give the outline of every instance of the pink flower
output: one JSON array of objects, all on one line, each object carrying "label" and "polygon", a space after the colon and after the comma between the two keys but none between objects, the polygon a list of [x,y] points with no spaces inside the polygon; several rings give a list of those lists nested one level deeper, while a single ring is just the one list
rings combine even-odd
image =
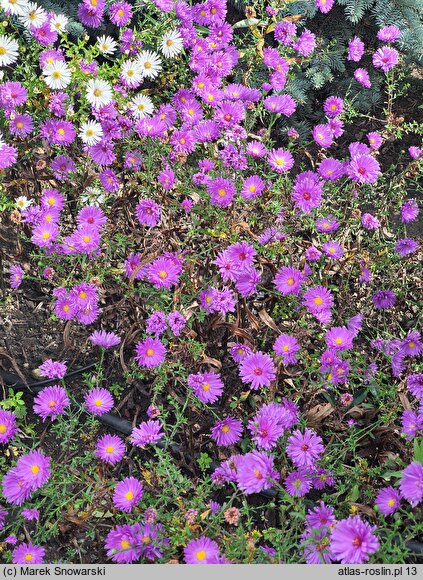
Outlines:
[{"label": "pink flower", "polygon": [[331,534],[330,541],[330,550],[334,559],[339,561],[344,564],[360,564],[368,561],[370,555],[376,552],[379,548],[379,541],[374,534],[376,527],[365,522],[358,516],[351,517],[338,521]]},{"label": "pink flower", "polygon": [[242,382],[250,385],[251,389],[256,390],[260,388],[269,386],[276,376],[276,370],[272,358],[268,355],[261,352],[258,352],[245,356],[240,365],[240,375]]},{"label": "pink flower", "polygon": [[136,344],[136,356],[135,358],[139,366],[148,368],[159,367],[165,359],[166,353],[166,348],[159,339],[148,337],[143,341]]}]

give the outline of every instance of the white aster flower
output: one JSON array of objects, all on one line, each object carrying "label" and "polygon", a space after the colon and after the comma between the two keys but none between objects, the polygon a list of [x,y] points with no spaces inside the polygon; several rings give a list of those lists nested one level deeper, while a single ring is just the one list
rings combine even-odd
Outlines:
[{"label": "white aster flower", "polygon": [[66,30],[66,27],[68,23],[68,19],[65,15],[61,14],[57,15],[53,15],[55,16],[50,20],[50,30],[53,31],[62,32]]},{"label": "white aster flower", "polygon": [[99,37],[97,41],[97,44],[99,49],[102,54],[112,54],[116,51],[117,45],[116,41],[112,38],[113,37],[103,35],[103,36]]},{"label": "white aster flower", "polygon": [[25,11],[28,4],[28,0],[0,0],[0,4],[4,11],[11,15],[24,15]]},{"label": "white aster flower", "polygon": [[66,62],[57,60],[52,63],[45,66],[43,70],[44,81],[48,87],[54,90],[59,90],[63,89],[68,86],[71,80],[71,73],[69,68]]},{"label": "white aster flower", "polygon": [[142,118],[146,116],[150,116],[154,110],[154,105],[151,99],[147,95],[140,94],[133,98],[131,102],[134,108],[133,115],[138,118]]},{"label": "white aster flower", "polygon": [[94,145],[100,141],[101,141],[103,135],[103,131],[100,123],[93,120],[89,120],[82,124],[80,128],[79,136],[84,143],[90,146]]},{"label": "white aster flower", "polygon": [[144,76],[150,78],[154,79],[158,75],[162,68],[161,63],[159,56],[155,53],[151,51],[141,51],[137,58],[137,61],[141,67]]},{"label": "white aster flower", "polygon": [[104,206],[106,198],[103,191],[98,188],[94,187],[87,187],[83,192],[80,197],[80,201],[85,205],[94,205],[98,207]]},{"label": "white aster flower", "polygon": [[108,104],[112,101],[113,95],[112,88],[110,84],[100,79],[90,79],[87,84],[86,91],[86,97],[90,104],[95,108],[101,107]]},{"label": "white aster flower", "polygon": [[46,21],[47,17],[47,13],[43,9],[33,2],[29,2],[26,7],[25,12],[21,15],[19,15],[19,19],[25,28],[29,29],[31,25],[35,28],[39,28]]},{"label": "white aster flower", "polygon": [[34,201],[35,200],[30,200],[25,196],[19,196],[15,201],[15,206],[21,211],[27,209]]},{"label": "white aster flower", "polygon": [[168,32],[162,37],[161,44],[161,50],[163,54],[166,58],[172,58],[178,55],[182,51],[183,47],[183,41],[181,36],[177,30],[173,30]]},{"label": "white aster flower", "polygon": [[138,86],[143,79],[143,70],[138,60],[127,60],[122,66],[120,75],[123,83],[130,88],[134,88]]},{"label": "white aster flower", "polygon": [[5,66],[13,63],[17,60],[18,56],[19,46],[17,42],[12,38],[8,36],[4,35],[0,35],[0,66]]}]

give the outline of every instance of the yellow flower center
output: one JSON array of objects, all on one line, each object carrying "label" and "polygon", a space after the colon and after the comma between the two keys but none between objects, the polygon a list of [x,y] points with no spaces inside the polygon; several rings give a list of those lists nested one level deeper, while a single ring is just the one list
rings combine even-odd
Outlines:
[{"label": "yellow flower center", "polygon": [[53,76],[54,79],[59,79],[61,78],[61,74],[60,71],[54,71],[52,76]]},{"label": "yellow flower center", "polygon": [[51,408],[55,407],[56,405],[55,401],[53,400],[51,400],[48,405]]},{"label": "yellow flower center", "polygon": [[222,432],[224,433],[228,433],[230,429],[231,428],[227,425],[224,425],[221,429]]},{"label": "yellow flower center", "polygon": [[167,278],[168,275],[166,271],[162,270],[161,270],[158,275],[159,275],[159,278],[163,279]]},{"label": "yellow flower center", "polygon": [[87,235],[83,237],[84,244],[85,243],[89,243],[90,241],[90,236]]},{"label": "yellow flower center", "polygon": [[279,166],[283,166],[285,164],[285,160],[281,158],[277,158],[276,160],[276,164]]},{"label": "yellow flower center", "polygon": [[25,561],[29,562],[32,561],[33,557],[31,553],[27,553],[25,556]]},{"label": "yellow flower center", "polygon": [[7,429],[6,425],[2,423],[1,425],[0,423],[0,434],[6,433]]},{"label": "yellow flower center", "polygon": [[106,451],[108,453],[112,453],[114,451],[114,447],[112,445],[108,445],[110,446],[107,446]]},{"label": "yellow flower center", "polygon": [[413,349],[414,347],[415,349],[415,343],[413,341],[409,341],[411,342],[408,342],[408,347]]},{"label": "yellow flower center", "polygon": [[65,133],[65,130],[63,128],[59,128],[58,131],[58,132],[62,137]]},{"label": "yellow flower center", "polygon": [[121,17],[124,15],[124,11],[123,9],[119,9],[117,12],[117,14],[120,18]]},{"label": "yellow flower center", "polygon": [[342,344],[343,340],[342,342],[342,339],[338,337],[338,338],[335,339],[335,344],[339,344],[338,345]]},{"label": "yellow flower center", "polygon": [[38,465],[33,465],[31,468],[31,472],[35,475],[39,473],[40,469]]},{"label": "yellow flower center", "polygon": [[197,560],[202,561],[206,559],[206,552],[203,550],[199,551],[198,551],[196,555]]},{"label": "yellow flower center", "polygon": [[387,501],[389,507],[393,507],[395,505],[395,501],[394,499],[390,499],[389,501],[388,499],[388,503]]},{"label": "yellow flower center", "polygon": [[127,540],[123,540],[120,542],[122,549],[128,550],[126,549],[129,549],[130,545],[130,544]]},{"label": "yellow flower center", "polygon": [[211,386],[209,383],[204,383],[202,386],[202,390],[206,392],[210,390]]},{"label": "yellow flower center", "polygon": [[172,40],[170,39],[169,38],[166,42],[167,47],[168,46],[172,46],[174,44]]},{"label": "yellow flower center", "polygon": [[292,278],[288,278],[287,283],[290,286],[292,286],[295,282],[294,278],[290,277]]},{"label": "yellow flower center", "polygon": [[6,54],[6,49],[2,46],[0,46],[0,56],[2,56]]},{"label": "yellow flower center", "polygon": [[102,94],[100,89],[98,88],[94,90],[94,96],[98,97],[102,95],[100,94]]},{"label": "yellow flower center", "polygon": [[314,299],[314,303],[317,305],[322,305],[323,303],[323,301],[321,297],[317,297]]},{"label": "yellow flower center", "polygon": [[147,349],[146,354],[148,357],[152,357],[154,354],[154,350],[152,348],[148,348],[150,349]]},{"label": "yellow flower center", "polygon": [[283,351],[287,352],[289,350],[289,346],[288,345],[284,345],[283,347]]},{"label": "yellow flower center", "polygon": [[66,312],[68,312],[70,308],[69,305],[65,304],[63,307],[63,311]]},{"label": "yellow flower center", "polygon": [[224,197],[226,194],[226,190],[222,188],[218,190],[218,194],[220,197]]},{"label": "yellow flower center", "polygon": [[98,399],[95,399],[94,403],[96,407],[100,407],[102,404],[102,400]]},{"label": "yellow flower center", "polygon": [[129,491],[125,494],[125,497],[128,501],[133,499],[134,497],[134,496],[133,492]]},{"label": "yellow flower center", "polygon": [[44,240],[45,239],[46,240],[50,238],[50,233],[48,232],[44,232],[42,236]]},{"label": "yellow flower center", "polygon": [[146,62],[144,65],[144,68],[149,69],[153,66],[151,64],[150,62]]}]

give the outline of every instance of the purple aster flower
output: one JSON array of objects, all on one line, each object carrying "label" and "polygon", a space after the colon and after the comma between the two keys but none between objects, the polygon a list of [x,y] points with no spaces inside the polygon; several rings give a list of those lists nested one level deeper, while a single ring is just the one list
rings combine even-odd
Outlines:
[{"label": "purple aster flower", "polygon": [[412,254],[416,252],[419,246],[418,242],[416,240],[408,238],[398,240],[395,246],[395,251],[402,257]]},{"label": "purple aster flower", "polygon": [[276,23],[274,30],[274,35],[276,40],[283,44],[283,45],[288,46],[292,45],[294,41],[293,37],[296,36],[297,30],[295,24],[291,22],[282,20],[282,21]]},{"label": "purple aster flower", "polygon": [[423,399],[423,373],[415,373],[417,374],[412,374],[407,377],[407,387],[411,394],[419,399]]},{"label": "purple aster flower", "polygon": [[289,171],[293,167],[294,163],[294,159],[290,152],[282,148],[274,149],[268,154],[267,160],[270,167],[279,173],[283,173]]},{"label": "purple aster flower", "polygon": [[72,235],[71,240],[70,246],[74,246],[76,253],[87,254],[92,254],[99,248],[101,241],[101,234],[96,228],[89,225],[81,225],[76,229]]},{"label": "purple aster flower", "polygon": [[121,341],[120,337],[114,333],[110,332],[100,331],[94,331],[88,338],[93,345],[99,346],[103,348],[110,348],[118,345]]},{"label": "purple aster flower", "polygon": [[148,267],[147,274],[147,278],[157,289],[164,288],[168,289],[172,286],[178,284],[181,271],[181,266],[175,263],[172,259],[165,257],[159,257]]},{"label": "purple aster flower", "polygon": [[210,201],[211,205],[216,205],[220,207],[225,207],[229,206],[232,202],[236,193],[236,189],[234,184],[231,180],[219,177],[215,179],[210,180],[207,185],[207,190],[210,196]]},{"label": "purple aster flower", "polygon": [[289,364],[295,364],[299,358],[295,355],[301,347],[295,337],[287,334],[283,334],[278,337],[273,346],[273,348],[277,356],[283,356],[283,361],[285,366]]},{"label": "purple aster flower", "polygon": [[301,551],[307,564],[328,564],[332,563],[332,559],[330,550],[329,528],[311,529],[306,528],[301,537]]},{"label": "purple aster flower", "polygon": [[320,218],[316,220],[316,228],[319,233],[330,233],[335,231],[339,228],[340,224],[332,215],[328,215],[328,216],[324,218]]},{"label": "purple aster flower", "polygon": [[404,434],[406,439],[409,440],[413,439],[422,428],[423,430],[423,417],[420,416],[415,412],[411,410],[405,410],[402,415],[401,419],[402,425],[402,434]]},{"label": "purple aster flower", "polygon": [[20,544],[13,550],[12,555],[12,560],[13,564],[43,564],[45,551],[44,547],[33,544],[30,542]]},{"label": "purple aster flower", "polygon": [[105,6],[105,0],[83,0],[78,7],[78,17],[81,22],[85,26],[92,28],[98,28],[101,24],[103,20],[103,14]]},{"label": "purple aster flower", "polygon": [[28,114],[17,114],[14,118],[10,120],[10,125],[9,129],[11,134],[18,137],[23,138],[31,134],[34,128],[32,117]]},{"label": "purple aster flower", "polygon": [[154,444],[161,440],[165,435],[161,428],[163,428],[162,423],[158,420],[149,420],[140,423],[138,427],[133,429],[130,440],[132,444],[139,447],[143,447],[148,444]]},{"label": "purple aster flower", "polygon": [[340,97],[330,96],[325,101],[323,105],[323,109],[325,113],[328,117],[336,117],[340,115],[343,111],[344,102]]},{"label": "purple aster flower", "polygon": [[279,269],[275,277],[274,282],[276,289],[284,295],[292,294],[296,295],[300,292],[302,284],[304,280],[304,276],[300,270],[290,267],[283,266],[281,269]]},{"label": "purple aster flower", "polygon": [[309,31],[306,27],[300,36],[299,36],[297,40],[292,46],[299,54],[306,57],[312,54],[316,45],[316,38],[314,34]]},{"label": "purple aster flower", "polygon": [[388,309],[393,307],[396,301],[396,295],[390,290],[377,290],[372,297],[372,300],[375,307],[379,309]]},{"label": "purple aster flower", "polygon": [[115,172],[112,169],[108,168],[100,172],[99,176],[99,180],[104,189],[109,192],[114,192],[118,191],[120,186],[120,182]]},{"label": "purple aster flower", "polygon": [[240,363],[246,356],[252,354],[252,351],[249,346],[246,345],[242,343],[236,343],[230,348],[230,353],[232,357],[236,363]]},{"label": "purple aster flower", "polygon": [[265,183],[260,177],[256,175],[251,176],[246,178],[243,183],[240,193],[241,197],[246,200],[253,199],[261,195],[265,188]]},{"label": "purple aster flower", "polygon": [[143,486],[140,481],[133,477],[127,477],[118,483],[115,488],[113,496],[113,503],[116,508],[128,513],[132,512],[132,509],[141,499],[143,495]]},{"label": "purple aster flower", "polygon": [[378,40],[385,42],[394,42],[399,39],[401,35],[401,31],[397,26],[393,25],[387,25],[382,28],[378,31],[377,36]]},{"label": "purple aster flower", "polygon": [[265,157],[268,153],[266,148],[261,142],[257,141],[252,141],[247,144],[246,149],[246,153],[251,156],[254,157],[258,158]]},{"label": "purple aster flower", "polygon": [[351,159],[350,163],[346,167],[346,172],[349,178],[358,183],[375,183],[380,175],[380,165],[374,158],[366,154],[360,154]]},{"label": "purple aster flower", "polygon": [[310,246],[306,251],[305,256],[308,261],[318,261],[320,258],[322,254],[315,246]]},{"label": "purple aster flower", "polygon": [[330,127],[326,124],[318,124],[313,128],[312,132],[312,136],[315,142],[323,148],[328,148],[332,145],[333,139],[333,133]]},{"label": "purple aster flower", "polygon": [[9,271],[10,273],[10,285],[12,289],[16,289],[21,285],[23,278],[24,271],[20,265],[21,264],[16,264],[11,266]]},{"label": "purple aster flower", "polygon": [[69,406],[69,401],[66,390],[62,387],[57,385],[44,388],[37,395],[34,399],[34,404],[33,409],[35,413],[42,417],[43,421],[49,416],[53,422],[58,415],[64,414],[65,407]]},{"label": "purple aster flower", "polygon": [[284,480],[284,486],[287,492],[293,497],[302,497],[308,493],[312,487],[312,483],[310,478],[307,473],[303,470],[299,470],[290,473]]},{"label": "purple aster flower", "polygon": [[370,132],[366,135],[369,142],[370,147],[374,150],[378,150],[381,146],[383,142],[382,136],[379,133],[375,132]]},{"label": "purple aster flower", "polygon": [[417,203],[414,199],[410,199],[405,202],[401,208],[401,219],[402,223],[407,223],[411,222],[415,220],[419,214],[419,208]]},{"label": "purple aster flower", "polygon": [[333,327],[327,331],[325,337],[325,341],[329,349],[340,350],[347,350],[353,347],[352,343],[354,335],[348,328],[341,326],[343,327]]},{"label": "purple aster flower", "polygon": [[211,430],[211,438],[220,446],[229,446],[235,444],[241,438],[243,426],[241,421],[232,417],[228,417],[224,419],[215,423]]},{"label": "purple aster flower", "polygon": [[112,396],[110,392],[106,389],[102,388],[94,388],[85,394],[84,400],[87,407],[89,411],[97,415],[101,415],[108,412],[112,409],[114,405],[114,401]]},{"label": "purple aster flower", "polygon": [[369,213],[364,213],[361,218],[361,222],[364,228],[368,230],[377,230],[381,225],[378,219],[371,214]]},{"label": "purple aster flower", "polygon": [[423,153],[423,149],[420,148],[416,146],[410,146],[408,149],[408,151],[411,157],[416,160],[420,159],[421,156],[422,158]]},{"label": "purple aster flower", "polygon": [[166,320],[166,316],[163,312],[159,311],[155,311],[146,321],[146,332],[152,334],[159,335],[165,332],[167,327]]},{"label": "purple aster flower", "polygon": [[191,374],[188,376],[187,383],[189,387],[191,387],[196,397],[203,403],[214,403],[222,394],[224,385],[219,374],[212,372],[207,372],[205,373]]},{"label": "purple aster flower", "polygon": [[316,464],[316,461],[320,459],[320,456],[325,450],[321,437],[309,429],[305,429],[304,434],[297,430],[294,432],[288,440],[288,444],[286,450],[287,454],[297,468],[314,468]]},{"label": "purple aster flower", "polygon": [[331,292],[328,288],[321,286],[311,287],[304,295],[303,298],[303,303],[312,314],[328,310],[332,307],[333,303],[333,297]]},{"label": "purple aster flower", "polygon": [[178,311],[174,311],[168,315],[168,323],[171,330],[174,336],[180,336],[181,332],[184,328],[186,324],[186,320],[184,316]]},{"label": "purple aster flower", "polygon": [[363,521],[359,516],[348,517],[350,518],[338,521],[331,534],[330,550],[333,558],[344,564],[360,564],[368,561],[370,555],[376,552],[379,548],[379,541],[374,534],[377,526],[372,526],[368,523]]},{"label": "purple aster flower", "polygon": [[118,463],[123,457],[125,453],[125,444],[123,440],[116,435],[111,435],[107,434],[98,439],[96,446],[96,456],[107,463],[114,465]]},{"label": "purple aster flower", "polygon": [[17,149],[13,146],[0,142],[0,169],[6,169],[11,166],[17,161],[18,153]]},{"label": "purple aster flower", "polygon": [[256,493],[272,487],[275,480],[279,480],[279,473],[274,468],[274,458],[265,452],[253,451],[243,456],[239,456],[236,467],[237,469],[236,479],[238,488],[246,494]]},{"label": "purple aster flower", "polygon": [[146,225],[150,227],[156,227],[160,221],[161,213],[161,207],[155,202],[151,198],[147,198],[143,200],[141,200],[135,209],[137,218],[141,225]]},{"label": "purple aster flower", "polygon": [[341,259],[344,254],[344,249],[340,243],[336,241],[328,241],[323,244],[322,249],[323,251],[326,255],[327,256],[332,259]]},{"label": "purple aster flower", "polygon": [[400,345],[400,349],[404,352],[405,355],[414,357],[420,355],[423,350],[423,344],[421,340],[421,337],[419,332],[415,330],[410,330],[407,334],[403,341],[402,341]]},{"label": "purple aster flower", "polygon": [[339,179],[344,173],[344,165],[339,160],[332,158],[325,158],[320,164],[317,171],[318,171],[319,176],[328,181],[335,181]]},{"label": "purple aster flower", "polygon": [[391,47],[383,46],[374,53],[372,58],[373,66],[381,69],[386,73],[398,64],[399,58],[399,54],[397,50]]},{"label": "purple aster flower", "polygon": [[38,521],[39,519],[40,513],[38,509],[34,508],[30,509],[31,508],[26,508],[22,510],[21,515],[25,520],[30,521],[35,520],[33,521]]},{"label": "purple aster flower", "polygon": [[414,507],[422,501],[423,497],[423,465],[418,461],[413,462],[403,470],[401,477],[400,488],[401,496],[405,499]]},{"label": "purple aster flower", "polygon": [[123,27],[127,25],[131,19],[133,14],[132,6],[126,2],[116,2],[109,6],[109,17],[112,23],[119,27]]},{"label": "purple aster flower", "polygon": [[13,412],[1,409],[0,410],[0,444],[5,444],[13,438],[17,431],[16,416]]},{"label": "purple aster flower", "polygon": [[[50,476],[50,458],[45,456],[44,454],[38,451],[32,451],[28,454],[20,457],[16,465],[16,472],[23,481],[23,487],[31,491],[35,491],[44,485]],[[5,483],[3,480],[3,484],[5,487]]]},{"label": "purple aster flower", "polygon": [[269,450],[275,447],[279,438],[284,434],[284,427],[271,415],[273,414],[259,411],[253,419],[249,421],[248,426],[252,439],[257,446],[262,449]]},{"label": "purple aster flower", "polygon": [[264,101],[264,106],[267,110],[271,112],[280,113],[289,118],[296,110],[297,104],[293,98],[289,95],[273,95],[268,97]]},{"label": "purple aster flower", "polygon": [[147,337],[144,341],[136,343],[136,355],[135,359],[139,366],[150,368],[156,367],[161,365],[165,359],[166,353],[166,349],[159,339]]},{"label": "purple aster flower", "polygon": [[348,50],[348,57],[347,55],[348,60],[357,62],[360,61],[364,52],[364,44],[359,37],[355,37],[349,41]]},{"label": "purple aster flower", "polygon": [[331,506],[326,505],[322,500],[319,505],[313,508],[308,510],[306,518],[306,522],[308,527],[318,529],[324,527],[328,527],[336,521],[334,510]]},{"label": "purple aster flower", "polygon": [[76,171],[76,165],[70,157],[66,155],[59,155],[55,157],[51,163],[50,167],[53,172],[55,178],[60,181],[67,181],[72,173]]},{"label": "purple aster flower", "polygon": [[186,564],[216,564],[219,557],[219,549],[217,543],[206,536],[202,536],[196,540],[191,540],[184,549],[184,559]]},{"label": "purple aster flower", "polygon": [[4,507],[0,505],[0,530],[2,530],[5,526],[5,520],[9,512],[3,508]]},{"label": "purple aster flower", "polygon": [[126,524],[117,527],[109,532],[106,538],[105,547],[107,551],[107,556],[113,560],[111,561],[121,564],[129,564],[134,562],[140,558],[142,553],[142,545],[139,539],[138,534],[141,528],[141,523],[136,523],[132,525]]},{"label": "purple aster flower", "polygon": [[357,68],[354,72],[354,77],[356,81],[366,88],[371,88],[372,85],[370,79],[369,74],[366,69],[362,68]]},{"label": "purple aster flower", "polygon": [[306,172],[297,176],[295,185],[291,193],[295,206],[305,213],[310,213],[311,209],[319,206],[322,198],[322,186],[318,178],[318,176],[310,172]]},{"label": "purple aster flower", "polygon": [[328,13],[332,8],[334,4],[334,0],[315,0],[316,7],[317,7],[320,12],[324,13]]},{"label": "purple aster flower", "polygon": [[273,360],[270,356],[259,351],[255,353],[245,356],[240,364],[240,376],[243,383],[249,384],[252,390],[257,390],[260,388],[269,386],[276,376],[276,371]]},{"label": "purple aster flower", "polygon": [[103,211],[99,208],[95,206],[86,206],[79,211],[76,217],[77,224],[80,226],[87,225],[101,229],[103,225],[108,221]]}]

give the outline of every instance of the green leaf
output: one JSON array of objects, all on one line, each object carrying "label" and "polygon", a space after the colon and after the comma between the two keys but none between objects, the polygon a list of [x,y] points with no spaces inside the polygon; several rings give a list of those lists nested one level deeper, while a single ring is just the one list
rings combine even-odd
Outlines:
[{"label": "green leaf", "polygon": [[255,18],[250,18],[252,19],[246,19],[238,22],[233,25],[233,28],[240,28],[252,26],[255,26],[260,22],[259,19]]},{"label": "green leaf", "polygon": [[348,496],[348,501],[352,502],[356,502],[358,499],[360,495],[360,492],[358,484],[355,484],[352,488]]},{"label": "green leaf", "polygon": [[423,439],[420,439],[420,441],[416,438],[415,437],[413,446],[414,448],[414,460],[419,462],[423,465]]}]

